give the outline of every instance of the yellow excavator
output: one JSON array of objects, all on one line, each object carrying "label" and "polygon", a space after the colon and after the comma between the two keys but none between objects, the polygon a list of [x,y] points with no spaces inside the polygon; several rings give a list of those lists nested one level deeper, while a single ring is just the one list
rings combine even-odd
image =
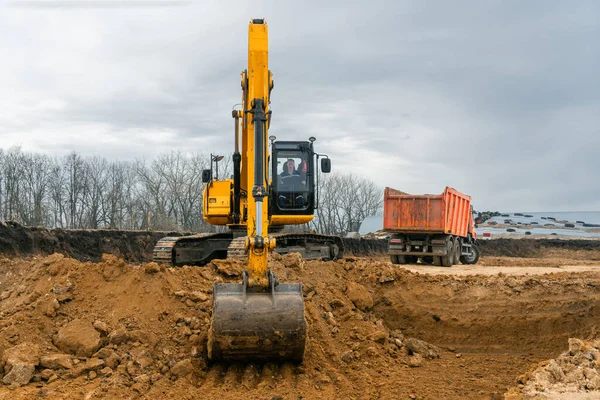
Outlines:
[{"label": "yellow excavator", "polygon": [[271,120],[270,97],[273,86],[273,76],[268,67],[268,29],[265,19],[252,19],[248,31],[248,67],[241,74],[242,101],[240,110],[234,110],[235,131],[232,179],[218,179],[218,163],[223,157],[211,155],[211,168],[203,171],[202,179],[205,184],[203,202],[203,219],[210,224],[228,226],[227,232],[163,238],[154,247],[154,260],[176,266],[187,265],[203,265],[215,259],[242,259],[246,264],[241,283],[214,283],[213,313],[208,344],[209,359],[230,361],[273,360],[303,361],[306,338],[306,324],[301,283],[279,283],[274,273],[269,269],[268,255],[273,250],[280,254],[299,252],[306,259],[335,259],[343,256],[343,243],[340,237],[302,232],[282,232],[284,225],[301,225],[312,221],[318,202],[319,160],[322,174],[331,171],[330,158],[314,151],[314,136],[307,141],[279,141],[273,136],[267,136]]}]

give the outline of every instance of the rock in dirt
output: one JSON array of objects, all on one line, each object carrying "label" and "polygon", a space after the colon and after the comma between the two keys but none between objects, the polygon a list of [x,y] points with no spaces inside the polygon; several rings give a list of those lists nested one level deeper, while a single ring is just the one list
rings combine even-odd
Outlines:
[{"label": "rock in dirt", "polygon": [[51,369],[45,369],[41,371],[40,374],[41,379],[46,380],[47,380],[54,375],[54,371]]},{"label": "rock in dirt", "polygon": [[205,301],[209,300],[209,296],[206,294],[202,292],[198,291],[194,291],[189,294],[189,297],[192,301],[197,302],[205,302]]},{"label": "rock in dirt", "polygon": [[84,368],[87,371],[94,371],[102,369],[105,365],[105,361],[102,360],[98,358],[91,358],[85,361]]},{"label": "rock in dirt", "polygon": [[421,366],[423,359],[423,357],[419,354],[413,354],[413,355],[409,357],[408,362],[409,367],[413,368]]},{"label": "rock in dirt", "polygon": [[377,327],[369,334],[368,339],[373,341],[382,343],[388,338],[388,334],[384,327]]},{"label": "rock in dirt", "polygon": [[141,343],[150,345],[152,348],[157,343],[158,337],[153,333],[138,329],[138,330],[129,331],[128,335],[130,340],[134,342],[138,341]]},{"label": "rock in dirt", "polygon": [[358,283],[353,282],[349,282],[346,293],[348,297],[357,308],[363,311],[368,311],[373,307],[374,303],[373,299],[370,293],[367,288],[362,285]]},{"label": "rock in dirt", "polygon": [[127,271],[127,266],[124,260],[118,258],[114,255],[110,254],[103,254],[101,266],[103,271],[103,276],[106,281],[111,281],[113,280]]},{"label": "rock in dirt", "polygon": [[568,341],[570,355],[574,355],[582,350],[584,346],[584,344],[583,340],[575,338],[569,338]]},{"label": "rock in dirt", "polygon": [[114,344],[119,345],[128,342],[130,338],[129,332],[127,330],[124,326],[121,326],[111,332],[108,336],[108,339],[111,344]]},{"label": "rock in dirt", "polygon": [[390,267],[384,269],[381,273],[379,280],[380,283],[384,283],[391,282],[395,280],[395,271]]},{"label": "rock in dirt", "polygon": [[44,258],[41,262],[42,265],[47,267],[60,261],[64,259],[65,258],[63,254],[58,253],[54,253]]},{"label": "rock in dirt", "polygon": [[40,360],[40,364],[42,367],[54,370],[63,368],[64,369],[69,369],[73,367],[71,356],[67,354],[61,353],[52,353],[45,356],[42,356]]},{"label": "rock in dirt", "polygon": [[56,316],[56,311],[60,308],[60,304],[55,296],[46,295],[45,297],[40,300],[37,307],[41,312],[47,316],[52,318]]},{"label": "rock in dirt", "polygon": [[423,341],[413,338],[407,338],[403,343],[407,348],[411,354],[419,354],[428,359],[440,358],[441,349],[433,345]]},{"label": "rock in dirt", "polygon": [[72,283],[68,278],[65,282],[61,283],[57,283],[53,286],[52,291],[54,294],[59,295],[64,295],[72,290]]},{"label": "rock in dirt", "polygon": [[241,276],[243,269],[242,265],[237,263],[225,260],[213,260],[212,263],[216,265],[218,273],[231,277]]},{"label": "rock in dirt", "polygon": [[121,359],[117,354],[113,352],[109,357],[105,359],[105,364],[106,366],[114,369],[115,368],[121,363]]},{"label": "rock in dirt", "polygon": [[95,322],[94,320],[93,326],[96,330],[103,334],[108,334],[108,333],[110,329],[107,324],[102,321],[98,320],[96,320]]},{"label": "rock in dirt", "polygon": [[25,385],[31,380],[35,371],[35,367],[39,364],[39,359],[40,351],[39,346],[26,342],[10,348],[5,351],[2,359],[4,363],[4,371],[6,374],[3,378],[3,382],[8,385],[14,384]]},{"label": "rock in dirt", "polygon": [[296,252],[286,254],[282,257],[282,261],[285,267],[294,269],[303,270],[304,266],[304,262],[300,253]]},{"label": "rock in dirt", "polygon": [[147,274],[154,274],[160,272],[162,268],[164,271],[164,265],[161,269],[161,267],[162,266],[155,262],[151,262],[143,265],[144,272]]},{"label": "rock in dirt", "polygon": [[180,378],[189,375],[192,371],[193,367],[190,359],[185,359],[181,361],[180,361],[173,366],[170,371],[172,374]]},{"label": "rock in dirt", "polygon": [[58,334],[55,339],[55,345],[64,352],[76,355],[80,357],[91,357],[94,352],[100,347],[100,335],[98,331],[96,331],[90,322],[80,319],[75,319],[59,330]]},{"label": "rock in dirt", "polygon": [[93,356],[95,358],[105,359],[111,356],[114,352],[113,350],[107,347],[104,347],[95,353]]},{"label": "rock in dirt", "polygon": [[32,378],[35,371],[35,366],[28,364],[16,364],[11,367],[9,372],[3,377],[3,382],[8,385],[13,385],[17,384],[22,385],[29,383]]}]

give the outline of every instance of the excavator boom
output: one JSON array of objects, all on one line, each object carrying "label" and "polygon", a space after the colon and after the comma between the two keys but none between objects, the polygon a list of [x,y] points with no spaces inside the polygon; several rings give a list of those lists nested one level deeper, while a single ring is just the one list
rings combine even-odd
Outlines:
[{"label": "excavator boom", "polygon": [[[242,119],[242,141],[240,189],[246,193],[246,221],[247,234],[244,240],[244,249],[247,256],[247,267],[243,274],[243,283],[215,283],[213,293],[213,314],[208,343],[208,355],[210,359],[240,361],[276,359],[302,361],[306,339],[306,324],[301,283],[291,284],[280,284],[272,271],[268,269],[268,254],[276,245],[276,239],[269,236],[269,214],[268,149],[267,142],[270,113],[269,107],[271,90],[273,86],[272,75],[268,68],[268,29],[264,20],[251,20],[248,33],[248,68],[242,75],[243,100],[242,109],[237,116]],[[233,241],[242,241],[241,237]]]}]

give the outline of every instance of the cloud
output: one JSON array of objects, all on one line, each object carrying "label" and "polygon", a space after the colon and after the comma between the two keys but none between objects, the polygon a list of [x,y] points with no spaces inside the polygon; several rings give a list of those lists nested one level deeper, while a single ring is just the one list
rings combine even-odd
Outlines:
[{"label": "cloud", "polygon": [[148,7],[76,7],[60,1],[59,7],[37,7],[31,0],[26,7],[3,6],[0,12],[0,87],[0,138],[5,148],[17,144],[27,149],[61,155],[73,151],[115,159],[148,158],[169,150],[231,152],[233,147],[233,124],[229,110],[240,101],[239,72],[245,68],[247,53],[247,24],[250,17],[266,17],[270,28],[270,67],[275,75],[272,134],[287,141],[317,136],[316,148],[332,157],[334,170],[350,171],[373,179],[378,185],[394,187],[412,193],[436,193],[448,185],[472,195],[477,208],[536,211],[600,209],[600,186],[593,184],[600,170],[597,139],[600,128],[600,49],[595,42],[600,32],[597,2],[435,2],[260,2],[256,3],[182,2],[173,8],[147,2]]}]

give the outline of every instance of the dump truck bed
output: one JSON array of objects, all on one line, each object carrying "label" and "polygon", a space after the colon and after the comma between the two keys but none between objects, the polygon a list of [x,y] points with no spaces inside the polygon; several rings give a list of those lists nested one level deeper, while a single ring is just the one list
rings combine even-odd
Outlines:
[{"label": "dump truck bed", "polygon": [[441,195],[412,195],[387,187],[384,193],[384,230],[391,232],[421,233],[434,234],[448,234],[466,237],[469,231],[472,230],[471,197],[447,186]]}]

